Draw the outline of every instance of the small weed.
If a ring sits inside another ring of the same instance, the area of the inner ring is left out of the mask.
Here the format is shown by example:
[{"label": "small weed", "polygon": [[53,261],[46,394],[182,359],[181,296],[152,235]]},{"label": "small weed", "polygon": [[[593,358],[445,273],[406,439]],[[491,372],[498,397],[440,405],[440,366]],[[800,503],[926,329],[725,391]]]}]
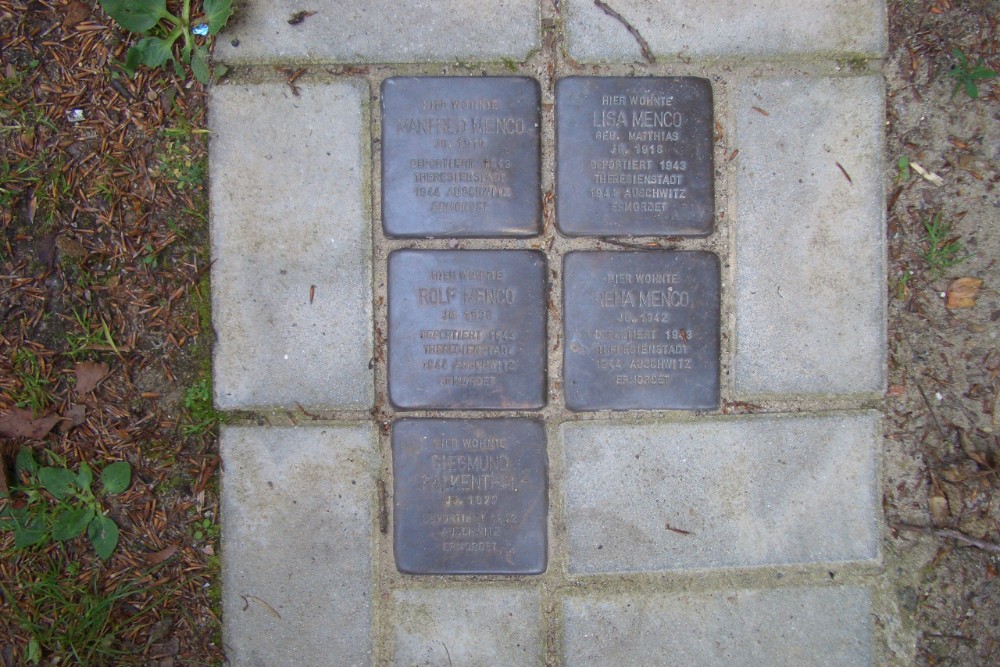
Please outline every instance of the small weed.
[{"label": "small weed", "polygon": [[72,358],[77,358],[94,351],[112,351],[118,355],[119,351],[107,323],[102,317],[99,322],[92,319],[87,311],[82,313],[74,309],[73,314],[80,331],[79,333],[67,333],[66,337],[69,348],[67,355]]},{"label": "small weed", "polygon": [[965,248],[957,236],[951,236],[952,231],[950,225],[942,220],[941,213],[937,213],[931,218],[922,222],[923,227],[927,236],[926,243],[926,248],[922,256],[928,266],[929,272],[933,275],[939,275],[946,269],[956,265],[965,259],[963,252]]},{"label": "small weed", "polygon": [[901,182],[905,182],[909,180],[911,176],[909,157],[904,155],[899,158],[898,163],[898,170],[897,179]]},{"label": "small weed", "polygon": [[839,59],[836,61],[838,66],[849,70],[852,72],[862,72],[866,70],[868,66],[868,59],[864,56],[860,55],[856,55],[845,59]]},{"label": "small weed", "polygon": [[980,57],[975,64],[971,64],[965,53],[956,47],[952,53],[955,62],[948,76],[956,80],[951,96],[952,100],[960,90],[964,90],[969,98],[975,100],[979,95],[978,83],[987,80],[997,77],[997,72],[985,66],[985,61]]},{"label": "small weed", "polygon": [[143,248],[144,254],[141,259],[142,264],[152,269],[156,269],[158,265],[158,254],[155,248],[149,243],[144,243]]},{"label": "small weed", "polygon": [[[146,36],[128,50],[123,69],[132,76],[140,65],[152,68],[162,67],[172,60],[177,77],[183,77],[182,63],[188,64],[197,80],[204,83],[209,81],[209,42],[228,21],[232,13],[232,0],[202,0],[203,14],[192,17],[191,0],[182,0],[180,16],[171,13],[167,8],[166,0],[99,0],[103,10],[125,30]],[[215,71],[216,78],[224,73],[225,69],[220,66]]]},{"label": "small weed", "polygon": [[184,405],[187,411],[190,423],[182,427],[182,432],[188,436],[204,434],[216,426],[220,421],[220,416],[214,408],[212,396],[212,386],[209,378],[204,377],[194,382],[185,392],[184,399]]},{"label": "small weed", "polygon": [[502,61],[504,65],[509,72],[513,73],[517,72],[518,67],[517,62],[510,58],[503,57]]},{"label": "small weed", "polygon": [[17,375],[22,387],[12,395],[18,407],[24,408],[29,407],[37,415],[54,402],[54,397],[50,388],[51,382],[47,376],[44,363],[32,350],[25,348],[18,348],[14,354],[14,363]]},{"label": "small weed", "polygon": [[[118,527],[113,520],[103,514],[99,499],[92,490],[93,471],[85,461],[76,473],[68,469],[62,461],[56,460],[60,465],[52,467],[39,467],[30,448],[23,447],[16,458],[15,471],[21,481],[12,488],[15,494],[23,496],[23,504],[8,503],[0,512],[0,528],[13,531],[15,540],[15,548],[26,548],[55,541],[64,542],[85,534],[100,558],[106,561],[117,546],[119,535]],[[131,483],[131,467],[126,461],[120,461],[105,466],[99,478],[105,494],[119,494],[125,491]]]},{"label": "small weed", "polygon": [[[19,581],[0,583],[0,590],[11,611],[12,619],[30,638],[22,650],[22,664],[38,665],[44,656],[49,664],[104,665],[117,664],[129,651],[117,645],[118,636],[136,623],[136,616],[132,614],[119,621],[112,620],[112,611],[131,596],[147,593],[150,589],[135,582],[119,584],[108,593],[100,589],[96,572],[86,580],[81,580],[79,563],[63,564],[50,561],[47,570],[38,573],[17,569]],[[27,576],[29,580],[19,580]]]},{"label": "small weed", "polygon": [[192,154],[192,150],[188,142],[181,139],[171,139],[167,141],[165,153],[161,157],[157,171],[160,176],[175,183],[179,190],[195,190],[203,185],[207,169],[205,158],[195,158]]},{"label": "small weed", "polygon": [[213,541],[218,538],[220,532],[220,528],[219,524],[213,522],[210,517],[205,517],[195,522],[192,527],[193,532],[192,537],[196,542],[200,542],[204,540]]},{"label": "small weed", "polygon": [[896,284],[896,291],[897,299],[901,301],[907,298],[909,294],[909,281],[912,279],[913,275],[909,270],[905,270],[898,278]]}]

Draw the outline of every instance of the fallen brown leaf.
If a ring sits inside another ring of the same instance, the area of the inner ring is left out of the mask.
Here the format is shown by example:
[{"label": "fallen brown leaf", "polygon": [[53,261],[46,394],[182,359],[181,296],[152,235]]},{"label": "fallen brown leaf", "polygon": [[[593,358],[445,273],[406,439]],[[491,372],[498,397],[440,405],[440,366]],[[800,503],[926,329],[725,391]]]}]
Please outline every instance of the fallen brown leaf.
[{"label": "fallen brown leaf", "polygon": [[0,498],[9,498],[9,488],[12,481],[9,476],[9,472],[4,448],[0,447]]},{"label": "fallen brown leaf", "polygon": [[167,560],[177,552],[178,547],[175,543],[157,552],[148,554],[145,557],[146,561],[151,565],[157,565]]},{"label": "fallen brown leaf", "polygon": [[59,433],[65,433],[71,430],[73,427],[78,426],[86,421],[86,406],[78,404],[72,405],[61,414],[64,420],[58,427]]},{"label": "fallen brown leaf", "polygon": [[30,409],[13,408],[7,414],[0,416],[0,434],[9,437],[24,437],[34,439],[43,439],[62,418],[56,414],[50,414],[36,418]]},{"label": "fallen brown leaf", "polygon": [[60,256],[77,261],[84,259],[88,253],[84,245],[67,235],[61,234],[55,239],[56,247],[59,252]]},{"label": "fallen brown leaf", "polygon": [[946,525],[950,514],[948,499],[938,491],[928,498],[928,504],[933,524],[938,527]]},{"label": "fallen brown leaf", "polygon": [[77,395],[83,395],[93,390],[102,379],[108,375],[110,369],[107,363],[99,362],[79,362],[75,364],[74,370],[77,380],[76,389]]},{"label": "fallen brown leaf", "polygon": [[948,289],[946,307],[952,309],[973,308],[976,304],[976,298],[979,290],[983,284],[983,280],[971,277],[960,277],[953,281]]},{"label": "fallen brown leaf", "polygon": [[70,29],[89,18],[92,10],[89,5],[78,0],[75,0],[68,5],[62,23],[63,28]]}]

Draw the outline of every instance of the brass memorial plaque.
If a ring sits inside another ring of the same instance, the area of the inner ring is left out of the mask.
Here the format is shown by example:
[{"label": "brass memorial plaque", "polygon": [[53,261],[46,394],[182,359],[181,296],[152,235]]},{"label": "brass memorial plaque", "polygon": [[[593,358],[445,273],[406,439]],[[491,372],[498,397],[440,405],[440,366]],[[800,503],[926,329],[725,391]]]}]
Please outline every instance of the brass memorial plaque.
[{"label": "brass memorial plaque", "polygon": [[719,404],[720,304],[720,267],[717,255],[709,252],[644,251],[640,252],[571,252],[564,257],[564,387],[567,407],[574,411],[608,409],[713,409]]},{"label": "brass memorial plaque", "polygon": [[394,488],[394,549],[397,568],[402,572],[416,574],[537,574],[545,571],[547,559],[547,466],[545,432],[540,421],[519,419],[445,420],[437,419],[404,419],[393,424],[392,441]]},{"label": "brass memorial plaque", "polygon": [[556,82],[556,220],[561,231],[568,235],[625,236],[706,236],[712,232],[714,217],[713,108],[711,83],[706,79],[690,77],[569,77]]},{"label": "brass memorial plaque", "polygon": [[392,77],[382,84],[382,213],[384,232],[391,237],[500,237],[529,236],[539,233],[541,218],[539,126],[540,122],[539,89],[536,80],[523,77]]},{"label": "brass memorial plaque", "polygon": [[546,263],[543,254],[537,251],[401,250],[391,253],[388,260],[388,386],[390,402],[399,409],[535,409],[545,404]]}]

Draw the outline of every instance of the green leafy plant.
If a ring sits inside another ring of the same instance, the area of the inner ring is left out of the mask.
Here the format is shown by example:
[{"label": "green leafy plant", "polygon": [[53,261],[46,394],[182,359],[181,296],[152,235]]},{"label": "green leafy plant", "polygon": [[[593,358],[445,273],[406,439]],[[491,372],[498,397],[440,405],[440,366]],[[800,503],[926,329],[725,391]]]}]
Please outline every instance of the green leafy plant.
[{"label": "green leafy plant", "polygon": [[79,563],[64,564],[51,560],[47,567],[39,571],[17,569],[17,580],[0,582],[0,590],[11,611],[11,618],[29,638],[22,649],[22,664],[39,665],[44,654],[49,664],[102,665],[118,664],[129,651],[118,643],[118,636],[136,624],[136,616],[131,614],[121,620],[116,620],[112,613],[117,605],[130,597],[151,591],[137,582],[119,583],[109,592],[101,591],[96,571],[89,577],[81,580]]},{"label": "green leafy plant", "polygon": [[[203,14],[192,17],[191,0],[182,0],[180,16],[174,15],[167,9],[166,0],[99,0],[103,10],[124,29],[145,36],[140,41],[130,48],[127,54],[124,68],[131,76],[141,64],[151,68],[163,67],[171,60],[178,76],[183,76],[182,62],[188,64],[198,81],[207,82],[210,78],[208,41],[222,29],[232,15],[232,0],[204,0],[202,4]],[[225,70],[217,68],[216,76],[220,76]],[[199,42],[198,36],[206,37]]]},{"label": "green leafy plant", "polygon": [[206,517],[195,521],[192,527],[193,532],[192,536],[195,541],[209,540],[213,540],[217,539],[220,533],[220,526],[214,523],[210,517]]},{"label": "green leafy plant", "polygon": [[188,413],[190,423],[182,427],[184,435],[200,435],[212,429],[220,420],[219,415],[213,405],[211,380],[207,378],[200,378],[185,390],[184,399],[184,405]]},{"label": "green leafy plant", "polygon": [[956,265],[965,259],[963,253],[964,247],[958,237],[952,235],[951,225],[942,220],[941,213],[937,213],[929,219],[922,222],[927,237],[925,250],[922,255],[932,275],[939,275],[946,269]]},{"label": "green leafy plant", "polygon": [[898,163],[898,170],[897,179],[902,182],[909,181],[911,174],[910,165],[910,161],[909,157],[904,155],[899,158]]},{"label": "green leafy plant", "polygon": [[985,61],[980,57],[975,64],[971,63],[965,53],[956,47],[952,53],[955,62],[948,76],[956,80],[951,96],[952,100],[959,91],[964,89],[969,98],[976,100],[979,95],[978,82],[996,78],[997,72],[985,66]]},{"label": "green leafy plant", "polygon": [[[92,468],[84,461],[75,473],[63,465],[56,467],[40,467],[30,448],[23,447],[16,458],[15,471],[21,483],[14,485],[13,491],[24,496],[24,502],[20,504],[10,500],[0,512],[0,528],[14,531],[15,548],[26,548],[54,541],[63,542],[85,534],[99,557],[106,560],[116,548],[119,538],[119,529],[111,518],[103,514],[100,501],[91,488],[94,476]],[[131,467],[126,461],[119,461],[105,467],[99,477],[104,494],[119,494],[125,491],[131,483]]]}]

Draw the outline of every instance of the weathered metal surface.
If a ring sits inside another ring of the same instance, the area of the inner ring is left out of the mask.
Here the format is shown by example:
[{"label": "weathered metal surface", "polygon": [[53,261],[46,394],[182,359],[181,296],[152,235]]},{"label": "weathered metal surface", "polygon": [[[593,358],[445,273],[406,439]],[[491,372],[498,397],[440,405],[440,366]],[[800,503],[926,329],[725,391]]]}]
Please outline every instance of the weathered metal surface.
[{"label": "weathered metal surface", "polygon": [[545,404],[545,317],[546,313],[545,258],[538,251],[468,251],[402,250],[391,253],[388,262],[389,294],[388,384],[390,401],[399,409],[532,409]]},{"label": "weathered metal surface", "polygon": [[569,235],[630,236],[705,236],[712,232],[714,217],[713,104],[711,84],[707,79],[690,77],[569,77],[556,82],[557,160],[556,212],[559,229]]},{"label": "weathered metal surface", "polygon": [[397,568],[402,572],[417,574],[535,574],[544,572],[547,560],[547,460],[544,428],[539,421],[518,419],[480,419],[474,420],[406,419],[395,422],[392,435],[394,490],[394,549]]},{"label": "weathered metal surface", "polygon": [[719,404],[720,302],[720,270],[718,257],[710,252],[645,251],[641,252],[571,252],[564,259],[564,387],[567,407],[576,411],[606,409],[713,409]]},{"label": "weathered metal surface", "polygon": [[535,80],[522,77],[393,77],[382,84],[382,216],[385,233],[392,237],[475,237],[528,236],[538,233],[540,225],[539,87]]}]

